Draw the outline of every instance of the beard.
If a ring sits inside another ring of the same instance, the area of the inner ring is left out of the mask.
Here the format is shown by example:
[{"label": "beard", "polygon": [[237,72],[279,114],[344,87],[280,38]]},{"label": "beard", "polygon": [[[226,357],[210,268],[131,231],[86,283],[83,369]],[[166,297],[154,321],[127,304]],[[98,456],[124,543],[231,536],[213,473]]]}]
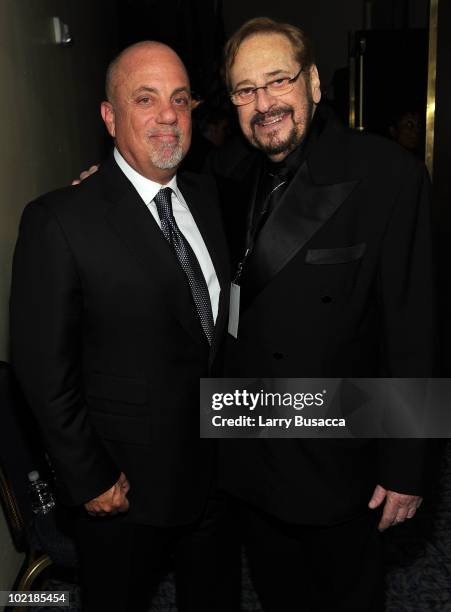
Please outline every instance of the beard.
[{"label": "beard", "polygon": [[161,129],[150,130],[147,135],[151,147],[149,153],[149,157],[152,164],[159,169],[170,169],[178,166],[184,157],[183,136],[181,130],[175,127],[163,132],[166,134],[175,135],[177,139],[175,143],[155,142],[152,137],[156,134],[161,134],[163,133]]},{"label": "beard", "polygon": [[[309,94],[302,108],[302,114],[300,123],[295,123],[294,118],[294,107],[287,105],[276,108],[266,113],[257,112],[252,118],[250,122],[253,140],[252,144],[257,148],[269,156],[284,154],[287,155],[302,143],[305,137],[311,122],[313,114],[314,103],[312,98]],[[288,134],[284,137],[281,137],[276,127],[273,131],[266,133],[264,140],[260,139],[256,130],[256,126],[267,121],[286,114],[288,111],[292,122],[292,126]]]}]

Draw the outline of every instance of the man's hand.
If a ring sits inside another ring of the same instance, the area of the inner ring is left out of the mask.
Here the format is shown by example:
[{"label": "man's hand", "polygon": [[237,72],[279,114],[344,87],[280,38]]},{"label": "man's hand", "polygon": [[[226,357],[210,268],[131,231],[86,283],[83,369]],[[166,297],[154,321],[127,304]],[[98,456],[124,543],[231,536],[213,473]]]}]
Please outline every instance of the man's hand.
[{"label": "man's hand", "polygon": [[79,179],[76,179],[72,181],[71,185],[77,185],[79,184],[85,179],[96,172],[99,168],[99,165],[93,165],[86,171],[81,172]]},{"label": "man's hand", "polygon": [[126,512],[130,506],[126,496],[130,488],[129,483],[124,473],[121,473],[117,482],[109,489],[107,491],[84,504],[85,508],[90,515],[95,516],[99,516],[114,515],[120,512]]},{"label": "man's hand", "polygon": [[371,499],[368,505],[371,510],[379,507],[385,499],[383,514],[378,526],[379,530],[383,531],[389,527],[393,526],[413,517],[422,502],[422,498],[414,495],[401,494],[393,491],[387,490],[380,485],[377,485],[374,491]]}]

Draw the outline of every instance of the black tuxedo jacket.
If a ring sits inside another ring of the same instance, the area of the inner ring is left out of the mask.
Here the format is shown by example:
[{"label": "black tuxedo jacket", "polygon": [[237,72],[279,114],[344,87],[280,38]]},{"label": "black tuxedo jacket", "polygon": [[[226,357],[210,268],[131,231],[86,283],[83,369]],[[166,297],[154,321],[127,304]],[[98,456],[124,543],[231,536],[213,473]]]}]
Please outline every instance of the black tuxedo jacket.
[{"label": "black tuxedo jacket", "polygon": [[[326,110],[319,108],[324,126],[278,204],[257,237],[254,248],[245,265],[241,281],[241,311],[237,341],[229,337],[228,375],[238,377],[426,377],[434,374],[436,353],[434,278],[431,254],[430,214],[428,203],[429,182],[424,166],[389,140],[345,130]],[[423,466],[422,441],[396,441],[292,440],[225,440],[221,445],[224,485],[235,494],[291,522],[328,524],[344,520],[365,509],[376,483],[403,493],[419,493]],[[226,204],[235,203],[225,214],[230,231],[246,201],[253,203],[260,164],[255,152],[241,160],[223,183],[222,194],[229,188]],[[244,236],[245,219],[236,235]],[[241,203],[236,202],[236,194],[242,194]]]},{"label": "black tuxedo jacket", "polygon": [[214,450],[209,441],[199,441],[199,378],[211,373],[218,355],[219,340],[226,322],[228,283],[228,256],[217,207],[217,194],[212,178],[181,173],[177,181],[206,243],[221,286],[219,310],[212,349],[204,336],[186,278],[173,252],[145,204],[111,157],[96,174],[78,186],[49,193],[27,206],[22,219],[14,261],[11,306],[12,361],[19,380],[44,433],[66,502],[80,505],[111,487],[122,470],[130,480],[130,519],[162,526],[187,523],[197,518],[202,511],[214,471]]}]

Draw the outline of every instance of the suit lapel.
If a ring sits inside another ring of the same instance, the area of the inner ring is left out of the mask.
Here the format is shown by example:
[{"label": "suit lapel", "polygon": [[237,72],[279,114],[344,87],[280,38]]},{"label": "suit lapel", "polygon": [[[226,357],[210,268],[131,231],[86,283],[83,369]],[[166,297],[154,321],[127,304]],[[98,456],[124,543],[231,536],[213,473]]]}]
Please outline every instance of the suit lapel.
[{"label": "suit lapel", "polygon": [[178,185],[189,207],[191,213],[201,234],[211,258],[221,287],[222,288],[228,275],[228,267],[225,240],[223,233],[220,217],[217,204],[217,196],[210,181],[200,184],[198,178],[194,175],[185,173],[178,176]]},{"label": "suit lapel", "polygon": [[109,159],[99,170],[102,174],[106,190],[106,194],[110,204],[106,211],[107,221],[121,240],[136,257],[137,261],[145,268],[149,276],[149,283],[159,282],[167,297],[168,307],[172,310],[183,326],[199,344],[205,343],[206,339],[196,313],[193,309],[186,307],[192,301],[190,290],[184,273],[180,266],[175,254],[167,242],[149,210],[132,185],[116,165],[113,159]]},{"label": "suit lapel", "polygon": [[214,358],[219,346],[219,342],[227,320],[230,274],[228,260],[227,247],[218,206],[218,197],[212,181],[204,177],[202,184],[198,177],[190,173],[181,173],[178,177],[178,185],[188,205],[210,255],[220,286],[220,291],[218,310],[210,356],[210,363]]},{"label": "suit lapel", "polygon": [[232,276],[238,264],[244,255],[246,242],[246,235],[253,210],[253,205],[258,184],[258,179],[260,164],[260,155],[253,151],[234,168],[233,173],[215,176],[219,191],[219,198],[221,203],[222,221],[225,228],[232,266]]},{"label": "suit lapel", "polygon": [[[246,179],[247,184],[243,182],[243,191],[247,196],[248,207],[247,218],[246,245],[250,245],[251,235],[253,225],[255,210],[257,203],[257,197],[259,184],[261,177],[262,169],[261,158],[256,155],[254,163],[250,169]],[[242,255],[244,255],[244,248]]]},{"label": "suit lapel", "polygon": [[360,179],[349,180],[344,171],[340,142],[340,128],[326,128],[314,148],[307,162],[302,164],[273,212],[257,236],[253,249],[246,263],[242,277],[241,304],[243,310],[252,300],[292,259],[321,228],[347,199],[358,184]]}]

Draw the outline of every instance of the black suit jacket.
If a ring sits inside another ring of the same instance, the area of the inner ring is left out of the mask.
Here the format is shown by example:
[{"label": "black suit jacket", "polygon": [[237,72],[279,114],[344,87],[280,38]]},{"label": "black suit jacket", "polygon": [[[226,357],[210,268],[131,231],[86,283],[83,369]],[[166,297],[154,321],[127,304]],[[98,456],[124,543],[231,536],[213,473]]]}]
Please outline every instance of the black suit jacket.
[{"label": "black suit jacket", "polygon": [[[346,130],[325,110],[318,109],[325,124],[314,145],[256,239],[255,247],[245,265],[241,282],[241,312],[237,341],[229,337],[228,375],[238,377],[425,377],[435,374],[436,347],[434,280],[431,252],[430,213],[428,203],[429,181],[424,167],[412,156],[385,139]],[[225,440],[221,445],[224,484],[231,492],[291,522],[327,524],[343,521],[365,510],[375,484],[404,493],[418,493],[421,489],[423,462],[422,442],[413,440],[396,441],[294,440]],[[226,214],[226,219],[238,218],[245,200],[253,202],[259,166],[258,155],[251,154],[232,170],[225,183],[233,192],[243,196],[243,201]],[[245,219],[239,235],[244,235]]]},{"label": "black suit jacket", "polygon": [[219,311],[212,348],[205,339],[185,276],[173,251],[141,198],[111,157],[96,174],[78,186],[49,193],[27,206],[22,219],[14,260],[11,306],[12,361],[17,375],[44,434],[67,503],[79,505],[111,487],[122,470],[130,480],[130,519],[161,526],[188,523],[200,515],[213,477],[215,450],[209,441],[199,441],[199,378],[211,372],[217,357],[220,337],[226,321],[228,285],[228,255],[217,208],[217,193],[212,179],[189,174],[178,176],[178,183],[207,245],[221,286]]}]

